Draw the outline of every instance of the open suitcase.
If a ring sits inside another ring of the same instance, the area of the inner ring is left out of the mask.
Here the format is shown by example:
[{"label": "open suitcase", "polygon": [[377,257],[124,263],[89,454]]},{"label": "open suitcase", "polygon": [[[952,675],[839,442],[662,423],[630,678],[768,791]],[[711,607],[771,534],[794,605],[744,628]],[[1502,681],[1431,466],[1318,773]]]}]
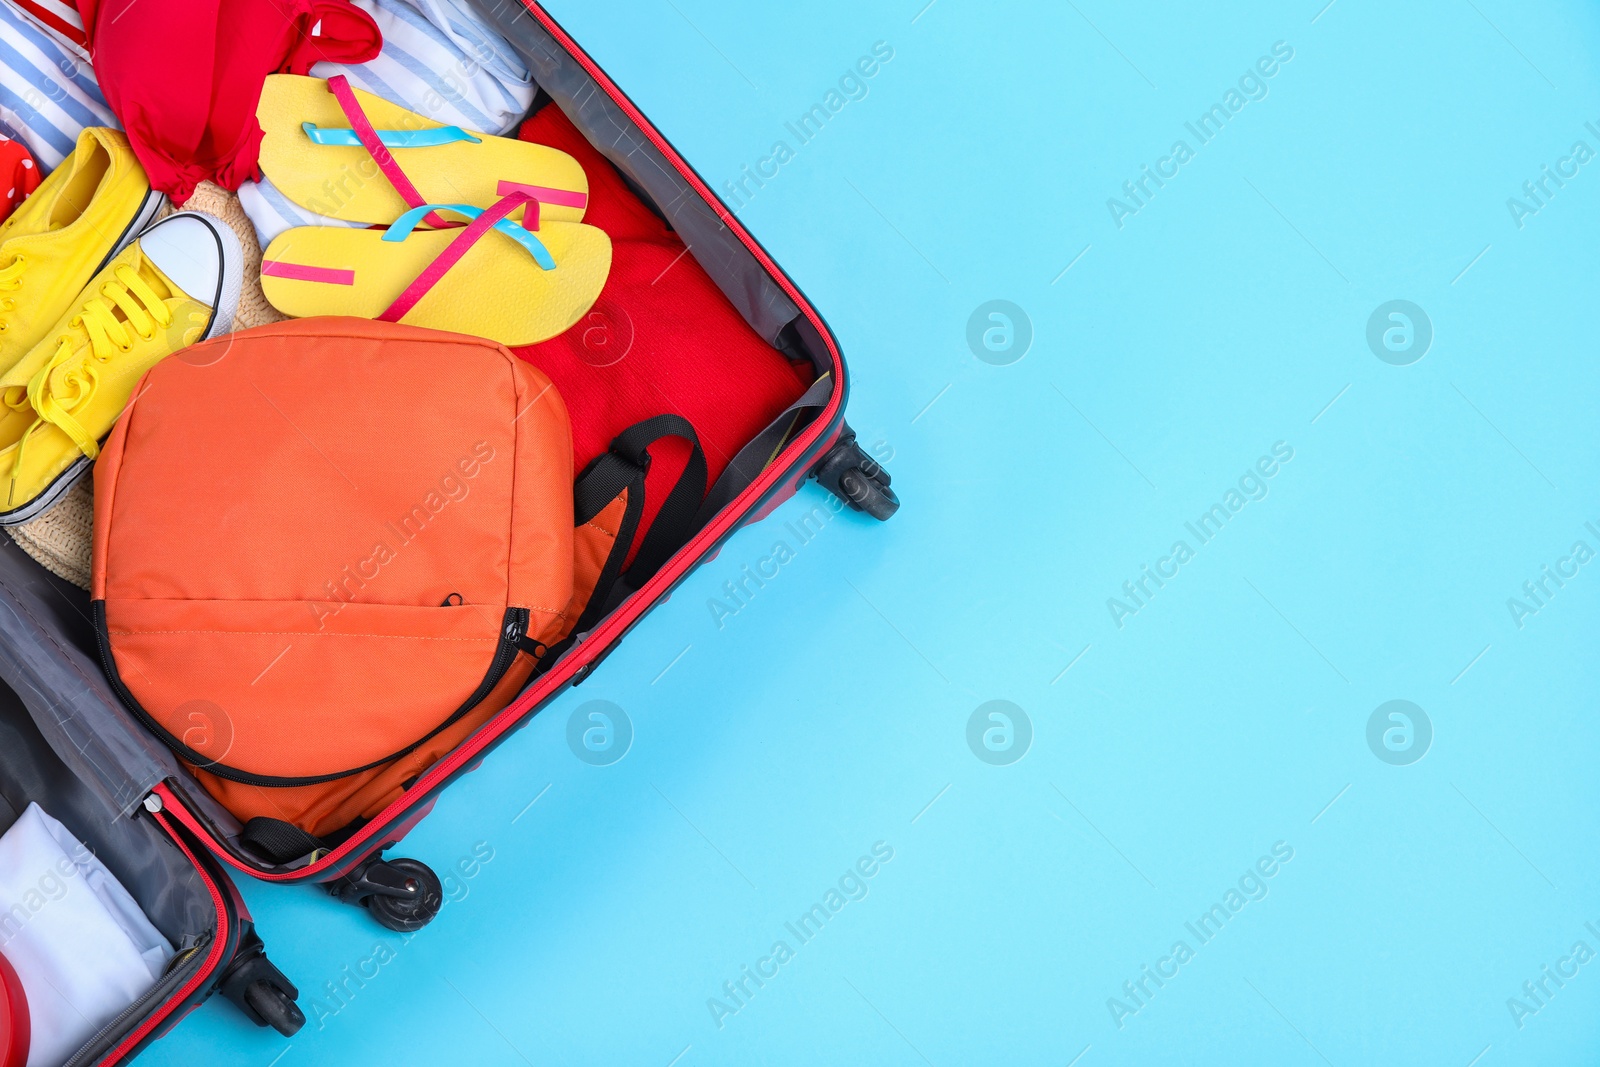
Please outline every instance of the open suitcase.
[{"label": "open suitcase", "polygon": [[240,822],[203,790],[183,764],[124,708],[102,668],[86,593],[48,573],[8,539],[0,539],[0,677],[17,696],[0,693],[0,819],[34,801],[59,814],[111,869],[178,952],[163,978],[68,1061],[73,1066],[126,1062],[213,992],[220,991],[258,1023],[290,1035],[304,1022],[293,983],[269,962],[224,866],[270,882],[319,884],[344,901],[366,907],[390,929],[415,930],[431,919],[442,903],[438,879],[419,861],[383,856],[428,812],[438,794],[568,686],[582,683],[640,618],[741,525],[759,519],[813,476],[852,508],[884,520],[898,508],[887,474],[861,449],[843,419],[847,380],[842,355],[819,314],[684,160],[583,50],[537,5],[473,0],[523,56],[544,94],[618,170],[640,199],[662,216],[750,329],[785,358],[809,367],[810,386],[782,415],[735,454],[708,494],[700,528],[646,583],[616,602],[510,705],[411,783],[400,798],[332,847],[272,863],[242,844]]}]

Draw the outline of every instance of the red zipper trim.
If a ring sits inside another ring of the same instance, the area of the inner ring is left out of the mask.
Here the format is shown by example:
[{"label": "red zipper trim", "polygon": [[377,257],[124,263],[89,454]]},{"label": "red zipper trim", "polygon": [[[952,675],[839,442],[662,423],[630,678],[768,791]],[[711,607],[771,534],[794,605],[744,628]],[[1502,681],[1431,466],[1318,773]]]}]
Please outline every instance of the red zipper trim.
[{"label": "red zipper trim", "polygon": [[788,465],[834,429],[831,425],[844,400],[844,370],[842,357],[824,321],[789,278],[713,192],[608,76],[535,0],[522,0],[525,6],[638,127],[744,245],[817,330],[832,360],[836,388],[822,412],[799,438],[722,512],[720,517],[697,534],[628,601],[631,606],[613,613],[584,640],[558,671],[554,671],[488,722],[477,734],[432,767],[404,793],[356,833],[314,863],[290,872],[265,872],[233,856],[163,783],[156,787],[171,812],[228,864],[263,881],[287,882],[311,880],[355,854],[374,838],[384,836],[419,797],[476,757],[514,725],[526,711],[543,700],[599,655],[650,607],[744,516],[753,502],[793,474]]},{"label": "red zipper trim", "polygon": [[161,813],[154,813],[154,817],[181,850],[204,882],[212,897],[217,919],[216,929],[206,963],[161,1009],[151,1015],[99,1063],[104,1064],[116,1064],[130,1053],[162,1022],[170,1015],[176,1006],[183,1003],[206,982],[222,963],[221,956],[227,946],[230,929],[226,902],[219,888],[193,853]]}]

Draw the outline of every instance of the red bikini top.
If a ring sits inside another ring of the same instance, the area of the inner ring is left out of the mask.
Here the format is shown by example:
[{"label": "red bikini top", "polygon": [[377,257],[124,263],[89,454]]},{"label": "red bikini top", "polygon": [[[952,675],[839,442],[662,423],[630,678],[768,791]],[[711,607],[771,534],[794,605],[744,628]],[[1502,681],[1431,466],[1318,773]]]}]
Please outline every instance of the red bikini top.
[{"label": "red bikini top", "polygon": [[[122,123],[152,186],[182,204],[200,181],[209,179],[232,191],[244,180],[259,176],[256,159],[263,133],[254,117],[265,77],[272,73],[306,74],[315,62],[364,63],[376,57],[382,46],[381,32],[369,14],[343,0],[111,0],[79,0],[95,68],[105,99]],[[136,5],[135,17],[119,17]]]}]

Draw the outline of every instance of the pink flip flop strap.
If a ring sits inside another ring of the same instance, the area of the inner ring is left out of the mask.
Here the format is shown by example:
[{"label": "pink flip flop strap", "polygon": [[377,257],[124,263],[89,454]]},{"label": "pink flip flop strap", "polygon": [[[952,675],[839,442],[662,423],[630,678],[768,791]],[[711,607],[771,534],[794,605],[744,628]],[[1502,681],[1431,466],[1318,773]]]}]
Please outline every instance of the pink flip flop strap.
[{"label": "pink flip flop strap", "polygon": [[518,192],[526,192],[544,204],[584,209],[587,205],[588,199],[587,194],[574,191],[526,184],[502,179],[497,184],[497,194],[503,196]]},{"label": "pink flip flop strap", "polygon": [[446,248],[419,274],[384,312],[377,317],[378,321],[397,322],[417,304],[467,252],[479,239],[519,206],[537,203],[527,193],[514,193],[501,199],[462,229]]},{"label": "pink flip flop strap", "polygon": [[[341,74],[327,79],[328,88],[337,100],[357,138],[389,181],[409,207],[420,207],[426,202],[384,144],[364,112],[350,87],[346,76]],[[429,212],[424,221],[433,228],[450,228],[454,225],[441,218],[436,212]]]},{"label": "pink flip flop strap", "polygon": [[352,269],[329,268],[263,259],[261,266],[261,275],[269,277],[275,277],[293,280],[342,285],[354,285],[355,273]]}]

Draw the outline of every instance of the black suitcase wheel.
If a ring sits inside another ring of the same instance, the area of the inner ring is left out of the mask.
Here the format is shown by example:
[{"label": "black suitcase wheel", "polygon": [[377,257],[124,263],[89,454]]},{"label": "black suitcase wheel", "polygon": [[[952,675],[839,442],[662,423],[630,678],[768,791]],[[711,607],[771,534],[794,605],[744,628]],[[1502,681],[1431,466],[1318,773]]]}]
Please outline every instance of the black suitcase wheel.
[{"label": "black suitcase wheel", "polygon": [[900,503],[890,484],[889,473],[858,445],[854,431],[845,426],[836,442],[812,471],[823,486],[855,510],[864,512],[878,521],[885,521],[898,511]]},{"label": "black suitcase wheel", "polygon": [[411,932],[419,929],[431,922],[442,908],[442,886],[439,878],[428,866],[417,860],[406,858],[397,858],[384,862],[404,876],[408,892],[404,897],[376,893],[367,898],[366,904],[379,923],[388,929],[399,932]]},{"label": "black suitcase wheel", "polygon": [[888,475],[876,463],[871,464],[882,477],[881,481],[869,475],[860,468],[850,468],[841,474],[839,484],[846,502],[879,521],[887,521],[899,508],[898,498],[888,486]]},{"label": "black suitcase wheel", "polygon": [[285,990],[266,980],[257,980],[245,989],[244,998],[248,1009],[262,1022],[284,1036],[292,1036],[298,1032],[307,1020],[295,1001]]},{"label": "black suitcase wheel", "polygon": [[343,901],[366,907],[383,927],[398,932],[413,932],[428,924],[443,907],[442,885],[437,875],[424,863],[410,858],[374,859],[328,887],[331,893]]},{"label": "black suitcase wheel", "polygon": [[305,1024],[305,1016],[296,1003],[298,989],[282,972],[267,959],[262,942],[250,924],[246,923],[233,959],[226,968],[220,981],[220,992],[258,1026],[270,1026],[284,1036],[293,1036]]}]

